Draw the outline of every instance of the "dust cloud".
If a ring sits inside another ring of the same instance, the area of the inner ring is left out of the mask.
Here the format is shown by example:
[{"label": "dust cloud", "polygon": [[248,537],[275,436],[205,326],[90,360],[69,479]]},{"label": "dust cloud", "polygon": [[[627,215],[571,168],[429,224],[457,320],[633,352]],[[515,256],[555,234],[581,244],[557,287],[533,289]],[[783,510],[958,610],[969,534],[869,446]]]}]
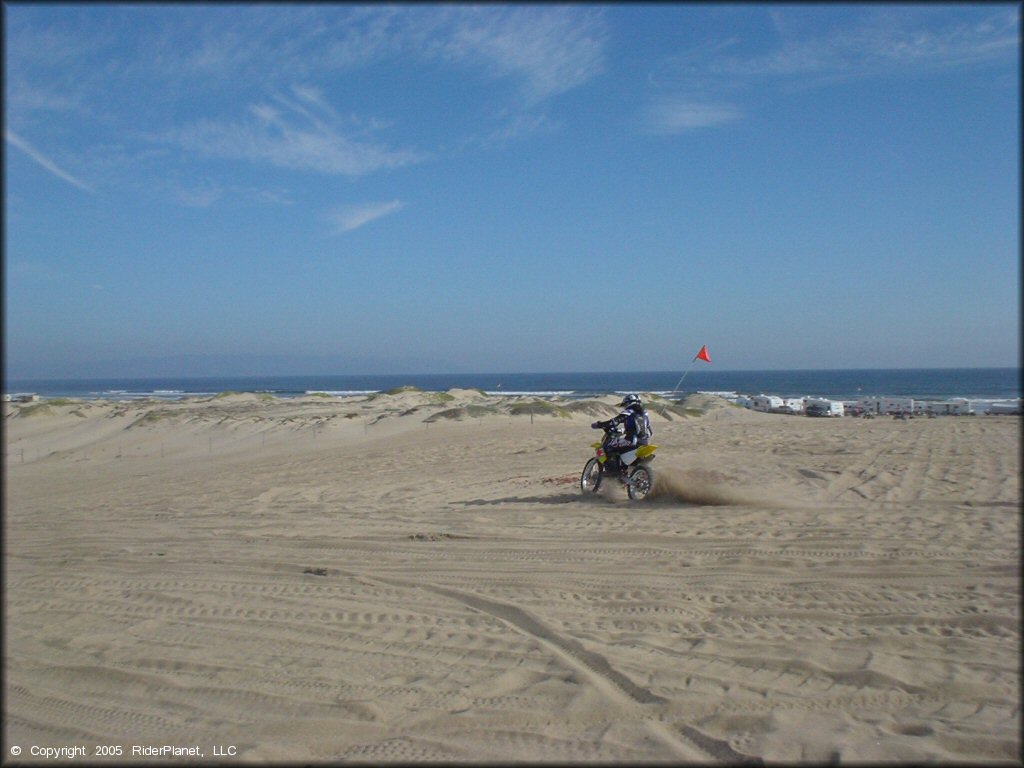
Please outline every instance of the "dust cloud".
[{"label": "dust cloud", "polygon": [[741,488],[734,486],[735,480],[716,472],[695,470],[689,471],[671,468],[659,468],[656,477],[655,486],[647,499],[654,503],[683,503],[704,506],[785,506],[781,501],[753,488]]}]

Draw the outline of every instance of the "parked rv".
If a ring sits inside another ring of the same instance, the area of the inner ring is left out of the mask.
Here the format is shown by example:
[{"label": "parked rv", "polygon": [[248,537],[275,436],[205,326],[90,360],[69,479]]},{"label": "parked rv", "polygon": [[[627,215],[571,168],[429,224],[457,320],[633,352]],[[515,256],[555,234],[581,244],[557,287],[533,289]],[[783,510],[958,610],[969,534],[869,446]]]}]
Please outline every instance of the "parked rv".
[{"label": "parked rv", "polygon": [[781,397],[762,394],[751,398],[753,410],[768,412],[781,408],[784,404]]}]

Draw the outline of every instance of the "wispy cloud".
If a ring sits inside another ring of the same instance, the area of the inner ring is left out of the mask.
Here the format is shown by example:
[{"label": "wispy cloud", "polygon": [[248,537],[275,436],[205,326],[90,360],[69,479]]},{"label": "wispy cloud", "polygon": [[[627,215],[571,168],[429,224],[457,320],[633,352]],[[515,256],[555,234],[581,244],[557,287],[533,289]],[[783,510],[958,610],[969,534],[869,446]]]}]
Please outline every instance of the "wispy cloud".
[{"label": "wispy cloud", "polygon": [[646,132],[657,134],[675,134],[697,129],[713,127],[736,121],[743,116],[742,110],[735,105],[724,103],[706,103],[685,99],[676,99],[668,98],[652,103],[645,109],[642,122]]},{"label": "wispy cloud", "polygon": [[491,130],[467,137],[455,147],[456,152],[469,148],[490,148],[503,146],[529,137],[550,135],[564,129],[564,121],[551,119],[546,113],[514,112],[495,114],[493,120],[496,126]]},{"label": "wispy cloud", "polygon": [[414,5],[277,7],[246,9],[245,13],[208,11],[208,19],[217,21],[195,30],[194,39],[179,40],[180,53],[170,60],[175,67],[215,78],[233,78],[260,66],[259,60],[275,62],[266,74],[275,81],[311,79],[321,74],[353,71],[389,60],[424,62],[445,61],[474,69],[484,79],[507,78],[520,81],[526,96],[537,101],[568,91],[603,71],[608,30],[603,9],[574,6],[428,5]]},{"label": "wispy cloud", "polygon": [[441,47],[447,57],[462,61],[480,61],[486,69],[500,76],[517,76],[524,79],[526,97],[534,102],[562,93],[582,84],[603,71],[605,46],[608,35],[603,15],[599,10],[575,7],[519,7],[503,8],[488,6],[461,9],[450,35]]},{"label": "wispy cloud", "polygon": [[[102,7],[49,13],[22,5],[8,13],[6,76],[8,140],[58,177],[85,190],[90,186],[18,137],[34,136],[42,147],[68,140],[73,119],[76,155],[107,188],[160,190],[176,203],[193,206],[216,203],[215,185],[228,192],[231,183],[223,170],[197,166],[202,160],[241,160],[258,166],[355,178],[435,159],[459,147],[517,141],[561,125],[543,114],[548,101],[591,80],[605,69],[609,33],[605,8],[577,6],[380,5],[261,5],[232,8],[201,4],[184,6]],[[454,110],[436,112],[431,124],[419,126],[399,83],[419,69],[441,93],[467,93]],[[184,178],[220,174],[210,187],[183,193],[160,184],[170,169],[180,169]],[[133,162],[130,157],[147,152],[148,163]]]},{"label": "wispy cloud", "polygon": [[325,218],[331,226],[334,234],[340,234],[354,230],[361,227],[370,222],[400,210],[405,205],[400,200],[395,200],[388,202],[379,202],[348,206],[340,206],[329,211],[325,214]]},{"label": "wispy cloud", "polygon": [[916,76],[953,69],[1007,61],[1019,52],[1020,21],[1018,8],[998,8],[969,22],[947,13],[930,13],[928,8],[899,8],[847,9],[811,6],[775,8],[768,12],[777,37],[771,50],[748,54],[743,38],[735,36],[718,41],[707,41],[666,58],[651,73],[649,80],[653,93],[642,113],[643,130],[654,133],[673,133],[724,124],[741,118],[749,111],[740,106],[752,88],[822,88],[842,82],[880,77]]},{"label": "wispy cloud", "polygon": [[293,170],[358,177],[379,170],[399,167],[421,161],[426,156],[411,149],[393,149],[380,142],[359,136],[360,129],[333,124],[324,116],[313,115],[307,107],[280,99],[282,107],[264,103],[250,105],[248,114],[233,122],[204,120],[150,137],[210,157],[245,160]]},{"label": "wispy cloud", "polygon": [[916,74],[996,61],[1015,55],[1020,46],[1019,11],[1016,7],[996,8],[989,14],[971,21],[948,21],[940,26],[930,26],[933,17],[926,10],[908,14],[907,9],[882,7],[868,11],[860,18],[838,17],[847,20],[845,25],[822,29],[819,22],[829,17],[820,10],[772,10],[771,17],[780,40],[778,48],[767,55],[747,59],[727,58],[719,61],[718,68],[722,74],[740,76],[793,77],[831,75],[860,78],[887,75]]},{"label": "wispy cloud", "polygon": [[90,186],[59,167],[56,163],[26,141],[9,129],[5,131],[6,141],[23,152],[38,164],[52,174],[78,188],[91,193],[94,191]]}]

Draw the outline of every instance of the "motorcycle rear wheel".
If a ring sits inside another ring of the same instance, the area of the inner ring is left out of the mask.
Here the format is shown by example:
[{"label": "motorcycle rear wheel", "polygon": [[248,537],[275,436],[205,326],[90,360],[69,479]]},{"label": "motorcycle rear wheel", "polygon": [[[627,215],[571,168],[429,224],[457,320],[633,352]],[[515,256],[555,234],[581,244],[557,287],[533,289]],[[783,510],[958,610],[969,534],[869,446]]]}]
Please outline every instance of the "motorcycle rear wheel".
[{"label": "motorcycle rear wheel", "polygon": [[627,492],[630,499],[635,500],[643,500],[650,494],[654,487],[655,481],[655,476],[654,472],[650,466],[646,464],[642,464],[633,469],[629,476],[627,487]]},{"label": "motorcycle rear wheel", "polygon": [[601,465],[597,458],[591,458],[586,463],[583,470],[580,481],[580,489],[583,494],[588,495],[596,493],[600,486],[603,476],[603,470]]}]

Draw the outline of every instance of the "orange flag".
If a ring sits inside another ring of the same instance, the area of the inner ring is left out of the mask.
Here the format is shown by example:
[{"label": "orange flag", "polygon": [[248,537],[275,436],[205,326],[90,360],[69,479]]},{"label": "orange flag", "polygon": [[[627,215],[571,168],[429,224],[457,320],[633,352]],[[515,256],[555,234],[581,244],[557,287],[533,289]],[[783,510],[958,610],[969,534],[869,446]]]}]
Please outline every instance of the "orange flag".
[{"label": "orange flag", "polygon": [[710,363],[711,361],[707,350],[706,345],[702,345],[700,350],[695,357],[694,360],[700,359]]}]

